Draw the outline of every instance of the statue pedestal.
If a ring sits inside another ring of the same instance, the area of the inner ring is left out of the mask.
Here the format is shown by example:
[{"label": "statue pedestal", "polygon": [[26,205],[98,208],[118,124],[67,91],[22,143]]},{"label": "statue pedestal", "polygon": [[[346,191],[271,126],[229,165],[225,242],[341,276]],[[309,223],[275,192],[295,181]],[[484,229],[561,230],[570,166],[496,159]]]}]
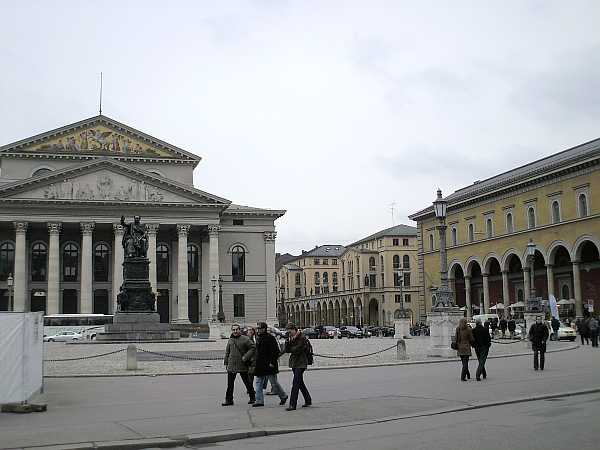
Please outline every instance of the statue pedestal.
[{"label": "statue pedestal", "polygon": [[176,331],[170,331],[168,323],[160,323],[160,317],[158,313],[154,312],[119,312],[114,315],[113,323],[105,325],[105,332],[99,333],[96,338],[97,341],[130,341],[135,342],[158,341],[175,341],[180,339],[180,333]]},{"label": "statue pedestal", "polygon": [[[209,320],[208,324],[209,328],[209,340],[215,340],[217,341],[221,339],[221,334],[225,331],[228,324],[222,323],[215,321]],[[230,329],[230,325],[229,323],[229,327]]]},{"label": "statue pedestal", "polygon": [[457,326],[460,319],[464,317],[463,312],[457,307],[436,307],[428,314],[428,318],[430,329],[430,347],[428,352],[428,356],[443,357],[447,358],[457,356],[456,350],[451,349],[450,345]]},{"label": "statue pedestal", "polygon": [[395,335],[394,336],[395,339],[399,339],[410,338],[410,328],[411,322],[410,318],[400,318],[394,320]]}]

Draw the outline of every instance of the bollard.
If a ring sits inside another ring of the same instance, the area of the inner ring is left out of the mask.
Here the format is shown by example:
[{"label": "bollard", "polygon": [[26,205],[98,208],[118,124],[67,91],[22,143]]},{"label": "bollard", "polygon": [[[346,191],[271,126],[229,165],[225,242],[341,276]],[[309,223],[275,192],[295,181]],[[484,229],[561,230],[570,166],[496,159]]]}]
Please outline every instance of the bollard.
[{"label": "bollard", "polygon": [[137,350],[136,345],[132,344],[129,344],[127,348],[127,352],[126,369],[129,370],[137,370]]},{"label": "bollard", "polygon": [[400,360],[404,360],[408,359],[406,352],[406,344],[404,340],[405,339],[398,339],[397,342],[397,359]]}]

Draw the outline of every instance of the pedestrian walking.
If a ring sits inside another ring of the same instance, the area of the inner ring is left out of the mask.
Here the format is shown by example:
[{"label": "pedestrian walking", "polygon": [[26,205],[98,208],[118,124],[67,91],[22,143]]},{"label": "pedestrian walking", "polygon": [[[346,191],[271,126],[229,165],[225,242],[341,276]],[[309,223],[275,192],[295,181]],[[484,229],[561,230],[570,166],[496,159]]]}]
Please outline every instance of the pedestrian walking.
[{"label": "pedestrian walking", "polygon": [[258,332],[256,346],[256,360],[254,373],[256,378],[255,388],[256,394],[256,402],[251,406],[256,407],[264,406],[264,396],[263,389],[265,389],[266,381],[269,380],[273,390],[280,397],[280,405],[285,405],[288,397],[283,389],[277,379],[278,369],[278,361],[280,354],[280,348],[274,336],[270,335],[267,331],[267,324],[263,322],[258,324]]},{"label": "pedestrian walking", "polygon": [[589,319],[587,318],[582,318],[578,319],[577,331],[579,332],[581,340],[581,345],[588,344],[589,346]]},{"label": "pedestrian walking", "polygon": [[[256,350],[254,349],[250,355],[247,362],[248,370],[248,378],[251,385],[254,385],[254,376],[256,360]],[[255,328],[251,326],[247,326],[245,335],[251,340],[255,347],[257,342],[256,337],[257,333]]]},{"label": "pedestrian walking", "polygon": [[505,338],[506,330],[507,332],[507,327],[508,323],[506,319],[504,317],[500,320],[499,324],[503,340]]},{"label": "pedestrian walking", "polygon": [[498,327],[498,322],[497,318],[492,318],[490,323],[490,327],[492,331],[492,336],[495,338]]},{"label": "pedestrian walking", "polygon": [[295,325],[290,323],[286,326],[289,333],[289,337],[286,343],[285,349],[285,353],[290,353],[289,366],[292,370],[293,374],[293,381],[289,400],[289,404],[285,411],[292,411],[296,409],[299,392],[302,392],[304,403],[303,407],[307,407],[312,405],[312,398],[305,384],[303,376],[309,364],[309,354],[312,348],[308,340],[303,334]]},{"label": "pedestrian walking", "polygon": [[255,346],[252,340],[247,336],[242,335],[239,324],[233,324],[231,328],[232,333],[227,344],[225,353],[224,362],[227,372],[227,388],[225,397],[225,401],[221,406],[229,406],[234,404],[233,400],[234,384],[236,375],[239,374],[247,390],[249,397],[248,405],[254,403],[255,399],[255,392],[248,375],[248,369],[255,350]]},{"label": "pedestrian walking", "polygon": [[507,327],[509,332],[510,338],[511,339],[515,339],[516,323],[513,317],[510,317],[507,323]]},{"label": "pedestrian walking", "polygon": [[542,316],[536,316],[536,322],[530,327],[529,334],[529,338],[532,344],[532,349],[534,353],[534,370],[538,371],[538,368],[543,371],[544,369],[545,362],[546,342],[549,336],[548,326],[542,322]]},{"label": "pedestrian walking", "polygon": [[597,318],[592,316],[590,319],[588,326],[589,328],[589,332],[592,343],[592,347],[598,347],[599,327],[599,323]]},{"label": "pedestrian walking", "polygon": [[558,334],[560,327],[560,322],[557,318],[553,316],[551,320],[551,325],[553,332],[554,340],[557,341],[559,340],[559,334]]},{"label": "pedestrian walking", "polygon": [[491,338],[487,330],[482,325],[481,320],[476,320],[476,325],[472,332],[474,343],[473,345],[478,359],[478,367],[476,373],[476,380],[481,382],[481,377],[486,380],[487,374],[485,366],[491,344]]},{"label": "pedestrian walking", "polygon": [[[461,381],[465,381],[470,378],[470,374],[468,364],[471,353],[471,347],[474,343],[472,331],[465,318],[461,318],[455,333],[455,344],[456,350],[462,362]],[[484,329],[488,333],[488,337],[490,332]]]}]

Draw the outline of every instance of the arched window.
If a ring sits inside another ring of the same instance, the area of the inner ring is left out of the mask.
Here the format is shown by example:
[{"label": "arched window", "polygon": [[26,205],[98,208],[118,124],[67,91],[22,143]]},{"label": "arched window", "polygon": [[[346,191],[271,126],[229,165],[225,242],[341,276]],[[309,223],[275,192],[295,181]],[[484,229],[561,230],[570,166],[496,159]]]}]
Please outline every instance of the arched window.
[{"label": "arched window", "polygon": [[327,285],[328,283],[328,272],[323,272],[322,278],[323,284]]},{"label": "arched window", "polygon": [[489,219],[486,219],[486,232],[487,238],[492,238],[493,236],[493,223],[491,218],[487,218]]},{"label": "arched window", "polygon": [[245,251],[243,247],[239,245],[237,245],[232,248],[232,275],[233,281],[241,282],[245,280]]},{"label": "arched window", "polygon": [[560,207],[559,202],[555,200],[555,201],[552,202],[552,208],[551,206],[552,212],[552,223],[559,223],[560,221]]},{"label": "arched window", "polygon": [[157,277],[158,282],[169,282],[169,248],[165,243],[157,245],[156,255]]},{"label": "arched window", "polygon": [[451,233],[452,245],[455,246],[458,244],[457,231],[456,227],[454,227],[451,229]]},{"label": "arched window", "polygon": [[578,202],[579,216],[581,217],[585,217],[588,215],[588,211],[587,198],[585,194],[581,193],[578,197]]},{"label": "arched window", "polygon": [[473,242],[474,240],[474,226],[472,223],[468,225],[468,238],[469,242]]},{"label": "arched window", "polygon": [[430,234],[429,237],[429,248],[432,252],[433,251],[435,247],[434,246],[434,238],[433,234]]},{"label": "arched window", "polygon": [[187,250],[188,272],[188,282],[197,282],[199,277],[199,253],[198,246],[194,244],[188,244]]},{"label": "arched window", "polygon": [[314,277],[314,284],[316,285],[320,285],[320,274],[319,272],[315,272]]},{"label": "arched window", "polygon": [[103,243],[100,243],[96,245],[94,252],[94,280],[97,282],[105,282],[109,280],[109,248],[107,244]]},{"label": "arched window", "polygon": [[332,279],[333,285],[337,285],[338,283],[338,276],[337,272],[333,272],[332,275]]},{"label": "arched window", "polygon": [[31,281],[46,281],[47,271],[47,246],[43,243],[37,243],[32,246],[31,261]]},{"label": "arched window", "polygon": [[301,275],[300,273],[296,273],[295,276],[295,283],[296,285],[300,285],[301,283]]},{"label": "arched window", "polygon": [[14,264],[15,248],[13,242],[4,242],[0,247],[0,279],[4,281],[7,279],[10,274],[14,274]]},{"label": "arched window", "polygon": [[528,228],[530,229],[535,228],[536,225],[535,210],[533,207],[529,207],[528,210],[527,214],[528,218]]},{"label": "arched window", "polygon": [[69,243],[64,246],[63,253],[63,281],[77,281],[78,271],[78,254],[79,250],[77,246],[73,243]]},{"label": "arched window", "polygon": [[514,231],[513,215],[509,212],[506,216],[506,229],[507,233],[513,233]]},{"label": "arched window", "polygon": [[562,299],[570,299],[570,290],[568,285],[566,284],[564,284],[561,289],[561,293]]},{"label": "arched window", "polygon": [[409,255],[404,255],[403,258],[403,268],[406,269],[410,269],[410,260]]},{"label": "arched window", "polygon": [[376,266],[375,259],[374,257],[370,257],[369,260],[369,269],[370,271],[374,271],[376,270]]},{"label": "arched window", "polygon": [[393,258],[393,270],[399,270],[400,268],[400,259],[399,255],[394,255]]}]

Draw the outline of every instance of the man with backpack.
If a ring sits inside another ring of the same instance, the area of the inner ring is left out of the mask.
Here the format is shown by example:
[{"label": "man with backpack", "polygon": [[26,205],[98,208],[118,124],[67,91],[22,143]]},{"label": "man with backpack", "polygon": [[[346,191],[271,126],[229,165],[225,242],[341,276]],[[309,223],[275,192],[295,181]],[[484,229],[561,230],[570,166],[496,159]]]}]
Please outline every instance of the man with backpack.
[{"label": "man with backpack", "polygon": [[312,399],[304,381],[303,375],[308,366],[313,364],[313,355],[312,346],[310,342],[294,324],[290,323],[286,327],[290,335],[286,343],[284,353],[290,353],[289,366],[292,370],[293,374],[293,381],[289,401],[289,405],[286,411],[291,411],[296,410],[299,392],[302,392],[304,403],[303,407],[308,407],[312,405]]}]

